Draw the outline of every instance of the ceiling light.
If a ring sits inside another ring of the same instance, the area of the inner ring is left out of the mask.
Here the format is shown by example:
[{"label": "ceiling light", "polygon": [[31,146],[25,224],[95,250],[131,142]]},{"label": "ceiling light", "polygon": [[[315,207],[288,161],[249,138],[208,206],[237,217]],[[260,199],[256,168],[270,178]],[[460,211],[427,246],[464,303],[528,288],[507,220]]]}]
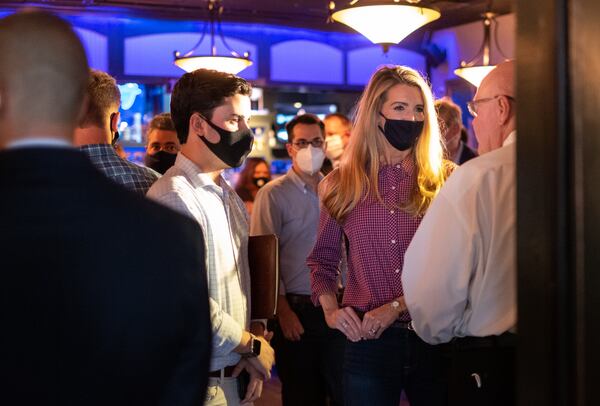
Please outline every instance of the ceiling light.
[{"label": "ceiling light", "polygon": [[[177,51],[174,52],[175,57],[174,64],[187,72],[189,72],[199,69],[210,69],[233,74],[237,74],[246,68],[252,65],[248,52],[241,56],[230,48],[223,35],[221,27],[221,16],[223,12],[222,0],[208,0],[209,23],[205,23],[202,34],[199,40],[193,48],[183,55]],[[195,55],[194,53],[204,40],[208,28],[210,39],[210,55]],[[228,55],[218,55],[215,40],[217,34],[228,51]]]},{"label": "ceiling light", "polygon": [[390,45],[399,43],[410,34],[419,28],[441,17],[440,12],[434,9],[419,6],[420,0],[410,0],[406,1],[396,0],[381,1],[359,0],[353,0],[345,7],[335,10],[336,6],[334,1],[329,2],[330,19],[346,24],[366,37],[373,43],[382,45],[386,53]]},{"label": "ceiling light", "polygon": [[491,26],[493,21],[495,24],[495,41],[496,47],[502,56],[504,56],[497,41],[498,37],[497,32],[498,24],[494,17],[497,15],[489,11],[483,14],[484,36],[483,43],[480,49],[473,59],[468,62],[462,60],[460,68],[455,69],[454,73],[466,80],[475,86],[478,87],[483,79],[489,72],[495,68],[495,65],[490,65],[491,53],[491,46],[490,46],[492,38],[491,33]]}]

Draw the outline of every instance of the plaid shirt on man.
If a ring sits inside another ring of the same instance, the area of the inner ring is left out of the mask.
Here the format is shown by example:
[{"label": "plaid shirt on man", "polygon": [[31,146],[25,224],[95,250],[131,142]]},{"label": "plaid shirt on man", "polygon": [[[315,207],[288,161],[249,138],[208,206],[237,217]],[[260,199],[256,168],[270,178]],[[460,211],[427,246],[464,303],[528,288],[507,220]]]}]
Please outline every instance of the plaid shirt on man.
[{"label": "plaid shirt on man", "polygon": [[101,171],[106,176],[115,182],[122,185],[129,190],[145,195],[150,187],[160,176],[157,172],[147,167],[142,167],[121,158],[116,153],[113,147],[108,144],[88,144],[80,147],[80,150],[85,153],[97,169]]}]

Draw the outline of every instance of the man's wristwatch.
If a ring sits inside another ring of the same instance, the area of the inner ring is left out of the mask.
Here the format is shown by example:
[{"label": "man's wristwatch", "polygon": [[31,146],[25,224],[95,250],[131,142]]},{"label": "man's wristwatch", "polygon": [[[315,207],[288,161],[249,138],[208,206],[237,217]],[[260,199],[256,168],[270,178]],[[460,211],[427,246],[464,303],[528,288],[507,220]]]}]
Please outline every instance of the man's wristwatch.
[{"label": "man's wristwatch", "polygon": [[253,334],[249,342],[249,351],[245,353],[241,353],[242,358],[252,358],[256,357],[260,355],[261,347],[261,341],[257,339]]}]

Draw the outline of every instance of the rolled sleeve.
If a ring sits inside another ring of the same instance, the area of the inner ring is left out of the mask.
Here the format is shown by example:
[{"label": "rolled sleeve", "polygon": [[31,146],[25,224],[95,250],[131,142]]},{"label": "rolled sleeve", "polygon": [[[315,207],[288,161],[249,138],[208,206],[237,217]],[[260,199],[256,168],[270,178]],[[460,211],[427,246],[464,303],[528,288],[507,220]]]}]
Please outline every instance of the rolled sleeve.
[{"label": "rolled sleeve", "polygon": [[213,357],[229,355],[241,342],[243,329],[229,314],[223,311],[219,305],[214,299],[210,298],[210,314],[213,339],[212,338]]}]

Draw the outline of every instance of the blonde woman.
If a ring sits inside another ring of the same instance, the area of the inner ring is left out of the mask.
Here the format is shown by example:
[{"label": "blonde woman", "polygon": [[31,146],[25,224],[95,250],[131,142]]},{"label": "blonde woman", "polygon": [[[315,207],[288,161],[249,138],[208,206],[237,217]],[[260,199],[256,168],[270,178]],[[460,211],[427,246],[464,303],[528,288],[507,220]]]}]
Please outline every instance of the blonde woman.
[{"label": "blonde woman", "polygon": [[[344,362],[344,396],[347,405],[398,406],[402,390],[406,392],[412,406],[445,404],[446,389],[440,349],[424,343],[409,327],[410,317],[404,304],[401,277],[404,254],[426,210],[444,182],[453,164],[443,160],[443,150],[431,90],[419,73],[406,66],[382,67],[375,72],[361,98],[347,152],[338,168],[322,181],[320,191],[322,206],[317,242],[308,258],[313,302],[322,306],[328,327],[340,330],[348,339]],[[348,246],[348,271],[346,287],[341,307],[336,300],[337,272],[341,254],[340,242],[344,235]]]}]

